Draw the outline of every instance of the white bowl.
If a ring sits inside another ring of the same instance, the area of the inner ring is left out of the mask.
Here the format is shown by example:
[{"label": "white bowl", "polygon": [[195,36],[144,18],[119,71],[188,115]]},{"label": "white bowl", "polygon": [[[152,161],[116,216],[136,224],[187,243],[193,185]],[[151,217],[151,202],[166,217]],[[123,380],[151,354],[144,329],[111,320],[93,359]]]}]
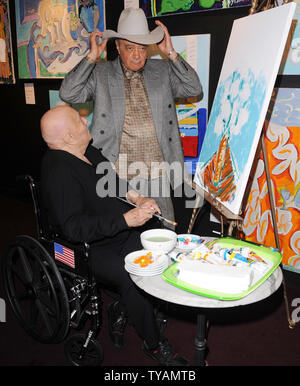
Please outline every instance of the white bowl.
[{"label": "white bowl", "polygon": [[141,242],[144,248],[151,251],[160,251],[166,253],[172,250],[176,246],[177,240],[177,234],[171,230],[163,229],[152,229],[144,232],[140,235]]}]

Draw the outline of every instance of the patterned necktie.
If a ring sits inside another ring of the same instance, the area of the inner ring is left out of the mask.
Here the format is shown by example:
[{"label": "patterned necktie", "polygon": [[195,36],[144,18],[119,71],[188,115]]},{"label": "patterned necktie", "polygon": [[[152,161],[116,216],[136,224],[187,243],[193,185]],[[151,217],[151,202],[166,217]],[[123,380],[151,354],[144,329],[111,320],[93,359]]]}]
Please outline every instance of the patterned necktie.
[{"label": "patterned necktie", "polygon": [[[146,179],[152,178],[156,178],[162,173],[159,169],[157,165],[163,162],[162,154],[158,143],[150,105],[144,82],[143,73],[143,69],[138,71],[133,71],[129,70],[123,66],[125,86],[126,103],[125,116],[120,148],[120,155],[127,154],[127,170],[125,165],[119,157],[116,163],[116,168],[122,178],[127,171],[128,179],[130,179],[138,175]],[[128,170],[134,162],[142,162],[146,166],[141,169],[137,170]],[[156,163],[156,167],[151,166],[152,161]]]}]

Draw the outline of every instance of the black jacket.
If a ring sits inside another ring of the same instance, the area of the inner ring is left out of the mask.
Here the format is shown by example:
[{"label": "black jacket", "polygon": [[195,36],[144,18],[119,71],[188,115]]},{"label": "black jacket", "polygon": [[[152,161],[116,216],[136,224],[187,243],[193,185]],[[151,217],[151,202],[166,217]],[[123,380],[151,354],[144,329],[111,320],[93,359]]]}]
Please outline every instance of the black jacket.
[{"label": "black jacket", "polygon": [[129,228],[122,214],[133,208],[114,197],[99,197],[96,190],[97,182],[102,186],[102,181],[110,179],[109,183],[116,185],[117,189],[113,194],[119,195],[121,189],[123,194],[127,192],[127,183],[119,179],[112,169],[108,168],[107,173],[98,174],[99,169],[98,165],[108,162],[100,152],[90,144],[85,154],[92,164],[88,164],[75,156],[65,151],[49,149],[44,156],[41,169],[41,189],[43,206],[47,214],[49,222],[56,231],[71,241],[78,242],[95,242],[100,246],[107,247],[120,245],[125,242],[134,230]]}]

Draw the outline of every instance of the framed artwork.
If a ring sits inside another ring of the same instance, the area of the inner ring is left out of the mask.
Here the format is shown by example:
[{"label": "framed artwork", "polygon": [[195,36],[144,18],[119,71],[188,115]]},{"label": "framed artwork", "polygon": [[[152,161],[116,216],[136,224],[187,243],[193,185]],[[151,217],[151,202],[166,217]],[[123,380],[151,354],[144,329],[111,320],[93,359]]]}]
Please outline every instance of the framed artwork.
[{"label": "framed artwork", "polygon": [[9,4],[9,0],[0,0],[0,84],[11,84],[15,83],[14,65],[13,60],[13,55],[11,41],[11,30],[10,21]]},{"label": "framed artwork", "polygon": [[[275,203],[276,219],[279,239],[281,247],[282,261],[283,267],[300,273],[300,155],[300,116],[299,112],[300,100],[300,89],[281,88],[274,90],[265,123],[265,141],[269,167],[269,171]],[[276,247],[266,178],[264,158],[260,155],[244,214],[243,231],[247,240],[266,245]]]},{"label": "framed artwork", "polygon": [[73,108],[78,111],[81,116],[83,116],[88,119],[89,123],[89,130],[91,130],[91,126],[93,114],[93,102],[89,102],[72,104],[68,104],[61,100],[59,96],[59,91],[57,90],[49,90],[49,102],[50,108],[63,105],[69,105]]},{"label": "framed artwork", "polygon": [[104,30],[105,26],[105,15],[104,0],[16,0],[16,18],[17,44],[19,75],[20,78],[62,78],[86,55],[89,49],[89,33],[95,29]]},{"label": "framed artwork", "polygon": [[[190,98],[177,101],[176,106],[177,116],[186,165],[188,173],[194,175],[195,173],[206,129],[207,123],[208,100],[209,84],[210,34],[201,34],[197,35],[172,36],[172,41],[174,49],[194,68],[198,75],[202,84],[203,90],[203,98],[200,102],[194,98]],[[150,50],[149,57],[161,59],[165,58],[155,44]]]},{"label": "framed artwork", "polygon": [[235,20],[232,29],[205,135],[194,180],[197,185],[212,196],[235,215],[240,215],[240,210],[264,121],[292,20],[295,9],[295,3],[290,3],[275,8]]},{"label": "framed artwork", "polygon": [[147,17],[153,17],[166,15],[179,13],[198,12],[212,10],[224,9],[242,6],[250,6],[252,2],[251,0],[186,0],[141,0],[141,7],[144,11]]},{"label": "framed artwork", "polygon": [[294,0],[297,6],[295,12],[291,28],[285,49],[282,62],[281,63],[279,71],[279,74],[284,75],[300,75],[300,0]]}]

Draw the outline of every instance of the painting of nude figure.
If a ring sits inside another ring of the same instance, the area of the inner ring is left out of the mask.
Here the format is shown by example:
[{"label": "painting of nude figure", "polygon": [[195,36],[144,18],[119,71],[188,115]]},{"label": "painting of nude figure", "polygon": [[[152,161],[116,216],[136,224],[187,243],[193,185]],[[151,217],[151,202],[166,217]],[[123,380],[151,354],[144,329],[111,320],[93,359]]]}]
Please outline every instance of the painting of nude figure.
[{"label": "painting of nude figure", "polygon": [[86,55],[89,49],[89,33],[96,29],[103,31],[105,27],[105,15],[104,0],[16,0],[16,9],[17,45],[19,72],[19,78],[62,78]]}]

